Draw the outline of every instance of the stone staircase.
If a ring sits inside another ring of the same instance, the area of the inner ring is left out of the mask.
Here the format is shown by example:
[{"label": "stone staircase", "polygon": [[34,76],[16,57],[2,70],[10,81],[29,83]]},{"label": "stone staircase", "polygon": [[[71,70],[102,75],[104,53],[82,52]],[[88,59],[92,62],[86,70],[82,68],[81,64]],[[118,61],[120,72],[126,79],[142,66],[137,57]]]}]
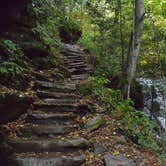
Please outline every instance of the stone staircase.
[{"label": "stone staircase", "polygon": [[15,160],[19,166],[83,166],[85,162],[86,158],[84,154],[84,150],[88,149],[91,145],[86,138],[75,138],[68,136],[69,133],[75,131],[80,130],[82,126],[78,123],[76,119],[81,117],[81,115],[89,111],[88,105],[80,103],[81,96],[77,95],[76,85],[81,80],[86,80],[89,76],[89,71],[87,65],[85,61],[84,52],[79,47],[66,44],[62,44],[61,52],[64,56],[64,64],[70,73],[70,78],[66,78],[63,82],[54,80],[50,81],[37,80],[34,87],[36,92],[37,97],[33,105],[33,110],[26,116],[25,121],[21,128],[19,133],[16,138],[11,138],[9,143],[13,148],[15,152]]}]

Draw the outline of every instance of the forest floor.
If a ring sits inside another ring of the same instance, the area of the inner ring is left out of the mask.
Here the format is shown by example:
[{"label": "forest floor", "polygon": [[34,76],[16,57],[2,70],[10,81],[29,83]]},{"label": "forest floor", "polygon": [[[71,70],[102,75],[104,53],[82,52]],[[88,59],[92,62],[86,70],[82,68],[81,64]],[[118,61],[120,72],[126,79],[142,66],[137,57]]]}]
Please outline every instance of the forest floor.
[{"label": "forest floor", "polygon": [[[103,145],[104,149],[106,149],[107,150],[101,153],[103,154],[95,154],[93,149],[89,149],[84,152],[80,151],[81,153],[85,153],[86,155],[86,166],[104,166],[103,155],[109,153],[115,156],[122,154],[126,157],[131,159],[137,161],[138,165],[139,166],[162,166],[161,162],[155,153],[154,153],[149,149],[140,149],[129,139],[127,139],[122,135],[117,132],[117,129],[122,125],[119,123],[114,119],[112,119],[109,115],[101,113],[101,109],[95,109],[97,110],[95,114],[91,115],[87,115],[81,118],[76,120],[81,124],[85,123],[88,119],[96,115],[102,114],[106,122],[104,126],[100,128],[95,131],[92,131],[85,129],[78,130],[70,133],[69,135],[65,136],[65,138],[69,137],[70,138],[71,136],[76,138],[83,137],[87,139],[91,142],[97,142]],[[25,115],[24,114],[21,118],[16,121],[11,123],[9,123],[5,126],[9,129],[11,137],[18,135],[16,134],[18,133],[20,128],[24,125]],[[60,136],[58,137],[62,139],[63,141],[64,137]],[[97,104],[95,105],[99,108]]]},{"label": "forest floor", "polygon": [[[50,88],[51,84],[51,81],[46,83],[48,85],[38,85],[37,88],[41,90],[45,86],[46,86],[45,90],[48,90],[49,94],[45,92],[46,98],[43,99],[47,102],[45,103],[38,103],[34,106],[35,104],[29,109],[27,113],[23,115],[17,120],[4,126],[10,131],[10,139],[15,140],[22,138],[21,142],[13,143],[16,151],[19,150],[16,148],[23,145],[23,141],[32,141],[36,140],[36,138],[39,140],[46,140],[50,139],[55,138],[62,141],[70,139],[78,139],[82,138],[87,139],[91,146],[85,147],[85,149],[78,147],[78,151],[74,152],[73,150],[73,156],[76,153],[80,155],[85,155],[85,163],[82,165],[89,166],[101,166],[108,165],[104,161],[106,155],[109,154],[116,157],[117,156],[122,155],[127,158],[133,160],[136,166],[160,166],[162,165],[160,161],[157,156],[151,150],[147,149],[140,149],[128,138],[118,132],[121,125],[117,120],[111,118],[107,113],[103,112],[103,108],[102,108],[96,103],[92,99],[82,96],[79,100],[79,106],[82,105],[87,106],[92,104],[94,106],[93,111],[86,111],[86,113],[80,114],[74,119],[74,126],[72,122],[72,127],[78,128],[67,133],[59,134],[53,132],[55,131],[48,131],[44,134],[48,134],[47,137],[43,137],[42,132],[40,136],[34,132],[30,130],[30,139],[29,136],[26,140],[24,133],[20,138],[20,134],[27,124],[27,116],[34,114],[46,114],[46,112],[48,117],[48,112],[42,110],[47,105],[47,111],[50,109],[50,106],[60,106],[60,110],[66,103],[63,101],[64,97],[60,98],[60,105],[55,102],[59,102],[59,98],[58,100],[56,94],[50,99],[51,92]],[[16,152],[18,157],[24,159],[28,157],[37,157],[42,158],[50,154],[48,151],[35,153],[32,149],[28,152],[28,150],[21,147],[20,149],[24,151]],[[81,79],[85,81],[88,77],[83,69],[81,70],[84,74],[79,75],[71,74],[73,79],[67,81],[66,88],[68,90],[73,88],[68,84],[76,84],[81,83]],[[102,116],[105,122],[104,124],[100,126],[93,130],[89,128],[85,127],[89,120],[91,120],[98,116]],[[82,61],[80,57],[78,65],[75,63],[73,58],[75,53],[80,54],[81,50],[75,48],[73,49],[69,47],[66,54],[74,55],[71,61],[66,61],[70,64],[73,63],[72,69],[82,66]],[[48,119],[42,119],[41,123],[38,124],[39,126],[52,124],[53,121],[49,121]],[[69,113],[66,107],[62,115],[63,117],[65,112],[69,115],[75,114],[75,105],[71,104],[73,110]],[[36,121],[32,120],[30,122],[30,128],[36,125]],[[70,93],[67,92],[68,97],[79,94],[74,92]],[[36,89],[32,89],[31,92],[24,92],[34,94],[38,93]],[[69,127],[68,123],[62,120],[61,122],[65,127]],[[57,110],[51,112],[56,114],[57,117],[61,112],[56,112]],[[56,89],[61,88],[61,93],[64,93],[63,88],[65,88],[60,86]],[[54,82],[53,89],[58,85]],[[38,109],[34,108],[36,107],[40,107],[40,111]],[[44,121],[48,120],[48,124]],[[46,74],[46,71],[41,72]],[[30,84],[35,84],[35,81]],[[47,99],[49,95],[49,100]],[[62,157],[60,153],[58,154]]]}]

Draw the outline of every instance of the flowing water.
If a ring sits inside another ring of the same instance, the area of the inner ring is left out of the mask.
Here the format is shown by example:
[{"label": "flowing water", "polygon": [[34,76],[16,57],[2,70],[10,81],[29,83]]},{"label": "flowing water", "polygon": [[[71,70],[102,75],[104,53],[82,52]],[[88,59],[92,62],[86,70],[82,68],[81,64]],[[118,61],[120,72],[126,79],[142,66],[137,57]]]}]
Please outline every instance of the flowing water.
[{"label": "flowing water", "polygon": [[166,131],[166,78],[162,79],[155,79],[143,78],[139,78],[138,80],[142,86],[144,98],[144,108],[145,114],[156,122],[160,127]]}]

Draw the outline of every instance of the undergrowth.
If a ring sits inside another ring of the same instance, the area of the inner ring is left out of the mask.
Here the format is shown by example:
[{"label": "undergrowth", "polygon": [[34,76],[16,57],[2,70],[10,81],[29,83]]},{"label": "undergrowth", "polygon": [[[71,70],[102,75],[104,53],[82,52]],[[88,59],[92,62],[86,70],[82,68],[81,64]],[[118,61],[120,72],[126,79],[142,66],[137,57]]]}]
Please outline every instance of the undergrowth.
[{"label": "undergrowth", "polygon": [[27,74],[32,70],[31,66],[27,57],[25,57],[22,50],[19,46],[19,45],[14,42],[11,40],[5,39],[1,39],[0,42],[0,76],[1,84],[7,87],[19,89],[25,89],[25,85],[26,87],[28,85],[29,77]]},{"label": "undergrowth", "polygon": [[17,44],[10,40],[5,39],[1,39],[0,42],[0,47],[4,48],[3,49],[3,52],[1,54],[0,71],[0,75],[4,75],[8,74],[13,76],[13,77],[20,74],[24,71],[30,70],[30,68],[27,61],[26,57],[24,56],[22,51],[20,47]]},{"label": "undergrowth", "polygon": [[99,75],[91,77],[91,82],[86,84],[81,87],[80,88],[80,92],[84,94],[84,95],[88,95],[91,94],[91,97],[97,101],[112,117],[120,121],[123,127],[123,128],[120,129],[126,136],[130,138],[136,143],[138,147],[147,148],[151,148],[151,149],[156,151],[159,149],[156,138],[155,137],[153,131],[155,127],[154,123],[145,116],[143,111],[136,110],[133,105],[133,102],[130,100],[123,100],[122,98],[121,91],[119,90],[113,90],[105,86],[109,83],[109,80],[103,75]]}]

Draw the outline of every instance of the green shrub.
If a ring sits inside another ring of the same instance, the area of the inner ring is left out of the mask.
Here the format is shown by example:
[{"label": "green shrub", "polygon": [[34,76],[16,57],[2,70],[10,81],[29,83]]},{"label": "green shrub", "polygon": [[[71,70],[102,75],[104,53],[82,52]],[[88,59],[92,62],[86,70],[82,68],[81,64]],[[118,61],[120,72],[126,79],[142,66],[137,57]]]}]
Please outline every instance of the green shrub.
[{"label": "green shrub", "polygon": [[58,12],[55,1],[51,0],[52,1],[46,0],[34,0],[33,2],[34,6],[34,10],[36,15],[37,25],[33,30],[33,31],[39,35],[43,43],[43,44],[47,46],[51,53],[54,57],[52,58],[56,59],[59,52],[58,45],[59,47],[59,38],[58,27],[59,21],[58,16]]},{"label": "green shrub", "polygon": [[14,62],[10,62],[6,61],[4,63],[3,61],[0,65],[0,75],[6,75],[4,74],[15,76],[19,74],[23,71],[23,69],[15,63]]},{"label": "green shrub", "polygon": [[133,137],[138,145],[138,147],[146,147],[150,148],[154,150],[158,150],[158,147],[156,139],[153,133],[153,130],[155,126],[152,122],[151,120],[150,120],[146,117],[145,116],[143,111],[136,110],[133,106],[133,102],[130,100],[124,100],[123,102],[121,92],[120,90],[113,90],[105,86],[109,81],[104,75],[102,76],[100,75],[98,76],[91,77],[91,82],[87,84],[86,84],[81,88],[81,92],[82,92],[87,95],[91,94],[91,95],[94,99],[98,101],[99,104],[103,106],[108,113],[114,118],[120,121],[122,125],[122,130],[126,133],[128,137]]},{"label": "green shrub", "polygon": [[5,39],[1,39],[0,42],[1,49],[6,52],[4,56],[3,54],[4,57],[2,57],[2,62],[0,64],[0,73],[1,75],[8,74],[14,76],[18,75],[19,74],[24,70],[29,70],[31,69],[27,61],[27,59],[24,55],[21,48],[15,43],[13,41]]},{"label": "green shrub", "polygon": [[18,51],[18,47],[17,46],[13,41],[5,39],[1,39],[0,44],[0,45],[4,46],[7,50],[8,51],[11,53],[16,53]]}]

